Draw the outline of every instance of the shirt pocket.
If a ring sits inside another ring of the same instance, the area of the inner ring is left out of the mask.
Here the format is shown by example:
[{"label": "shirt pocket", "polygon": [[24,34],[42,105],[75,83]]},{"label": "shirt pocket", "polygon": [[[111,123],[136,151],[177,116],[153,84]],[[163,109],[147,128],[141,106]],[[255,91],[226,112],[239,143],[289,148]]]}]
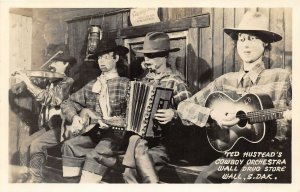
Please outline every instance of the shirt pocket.
[{"label": "shirt pocket", "polygon": [[119,95],[115,96],[110,98],[110,105],[112,110],[112,114],[115,116],[119,116],[124,115],[126,111],[126,107],[127,105],[125,97],[123,97]]},{"label": "shirt pocket", "polygon": [[96,102],[97,96],[94,94],[88,94],[86,97],[86,107],[91,109],[95,109]]}]

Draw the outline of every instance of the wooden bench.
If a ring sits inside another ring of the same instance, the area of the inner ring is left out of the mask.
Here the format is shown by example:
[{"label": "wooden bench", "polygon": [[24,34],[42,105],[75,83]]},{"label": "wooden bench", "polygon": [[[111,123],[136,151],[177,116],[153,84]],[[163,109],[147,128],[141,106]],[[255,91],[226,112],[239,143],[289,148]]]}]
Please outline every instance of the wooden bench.
[{"label": "wooden bench", "polygon": [[[220,155],[220,154],[211,149],[207,141],[205,129],[200,129],[196,126],[192,127],[180,129],[172,129],[172,132],[169,136],[169,140],[173,142],[167,143],[170,150],[169,153],[171,160],[172,164],[165,166],[158,174],[160,178],[163,183],[194,183],[194,182],[199,174],[206,166]],[[57,146],[48,150],[48,154],[45,172],[44,174],[47,178],[47,182],[64,182],[62,175],[62,163],[60,151],[60,146]],[[124,183],[122,176],[122,171],[116,171],[112,170],[104,179],[109,183]],[[180,162],[180,160],[185,160],[187,161]]]},{"label": "wooden bench", "polygon": [[[169,164],[166,166],[158,173],[160,178],[163,183],[194,183],[197,177],[200,173],[206,166],[180,166],[172,164]],[[46,165],[44,170],[43,168],[43,173],[48,183],[63,183],[65,182],[63,177],[62,176],[62,163],[61,158],[48,155]],[[121,172],[117,170],[112,170],[104,179],[105,182],[110,183],[124,183]]]}]

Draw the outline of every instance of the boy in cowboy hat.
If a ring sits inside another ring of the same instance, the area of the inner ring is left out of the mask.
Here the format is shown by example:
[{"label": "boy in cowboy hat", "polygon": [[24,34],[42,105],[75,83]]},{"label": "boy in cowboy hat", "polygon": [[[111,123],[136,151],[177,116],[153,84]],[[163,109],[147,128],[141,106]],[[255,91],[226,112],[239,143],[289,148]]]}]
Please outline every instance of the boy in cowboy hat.
[{"label": "boy in cowboy hat", "polygon": [[[234,72],[222,75],[209,84],[208,86],[197,93],[192,97],[180,103],[178,107],[179,116],[184,122],[194,124],[203,127],[212,120],[216,121],[220,127],[224,129],[237,124],[239,120],[234,113],[230,113],[231,108],[226,111],[218,111],[205,107],[205,101],[208,95],[215,91],[231,92],[241,96],[246,93],[263,94],[267,94],[272,100],[275,108],[282,108],[291,107],[292,101],[292,92],[291,75],[286,69],[266,69],[264,64],[262,58],[266,50],[270,48],[270,44],[281,40],[283,38],[278,34],[268,30],[268,20],[265,16],[258,12],[247,12],[242,19],[241,22],[237,28],[227,28],[223,31],[230,36],[236,43],[237,47],[237,51],[243,62],[239,72]],[[291,111],[284,112],[284,119],[277,120],[277,133],[275,138],[269,142],[262,142],[247,146],[241,144],[239,149],[241,155],[245,151],[278,151],[282,152],[283,156],[288,159],[290,151],[288,136],[291,130],[289,122],[291,119]],[[245,158],[242,164],[236,166],[238,171],[234,172],[218,171],[218,167],[224,165],[215,163],[218,161],[212,162],[207,169],[203,170],[195,182],[204,183],[247,182],[272,182],[269,178],[266,181],[250,179],[247,176],[252,174],[251,171],[241,171],[245,165],[247,158]],[[240,177],[234,178],[222,179],[224,173],[240,175]],[[278,182],[284,179],[288,179],[288,177],[281,175],[281,177],[273,181]],[[235,158],[222,156],[225,161],[236,160]],[[261,164],[258,167],[263,171],[265,165]],[[257,171],[255,174],[262,173]]]},{"label": "boy in cowboy hat", "polygon": [[115,116],[121,117],[125,116],[127,104],[126,96],[129,79],[125,77],[120,76],[122,68],[124,64],[120,57],[125,57],[129,50],[125,47],[116,44],[114,40],[102,39],[101,45],[97,51],[92,57],[97,61],[102,74],[97,79],[93,80],[76,92],[71,95],[69,99],[64,102],[61,107],[67,121],[72,123],[71,127],[73,132],[83,129],[84,119],[78,115],[83,109],[89,109],[94,114],[93,118],[97,121],[98,125],[89,132],[78,136],[64,142],[62,147],[63,161],[63,175],[67,182],[100,183],[104,175],[108,170],[116,164],[117,160],[116,152],[119,148],[123,140],[123,136],[114,133],[115,131],[103,121]]},{"label": "boy in cowboy hat", "polygon": [[40,88],[33,83],[25,73],[20,71],[16,73],[17,78],[23,81],[30,93],[34,96],[35,100],[41,103],[41,109],[39,117],[39,131],[36,132],[27,139],[23,141],[20,147],[20,164],[25,167],[29,166],[29,170],[18,178],[17,182],[43,182],[42,170],[46,157],[45,153],[46,149],[56,145],[60,142],[60,128],[61,124],[60,109],[60,103],[69,97],[70,90],[73,84],[74,80],[66,75],[66,73],[72,65],[76,62],[75,58],[70,56],[67,46],[63,44],[56,45],[52,45],[52,48],[49,53],[52,56],[56,55],[43,67],[47,70],[54,72],[53,75],[57,75],[58,78],[50,79],[49,83],[45,89]]},{"label": "boy in cowboy hat", "polygon": [[[141,180],[144,183],[158,183],[159,179],[157,173],[169,160],[166,150],[164,137],[169,127],[173,125],[176,121],[177,117],[176,109],[179,102],[190,97],[191,95],[181,75],[172,71],[168,66],[167,60],[170,52],[174,52],[179,50],[179,48],[171,49],[169,36],[165,33],[161,32],[151,32],[146,34],[142,50],[138,50],[138,52],[143,53],[145,59],[144,66],[148,69],[149,73],[141,81],[154,84],[160,87],[169,88],[173,89],[173,96],[170,109],[159,109],[155,115],[155,119],[160,123],[159,129],[150,130],[154,132],[154,136],[146,135],[145,139],[137,135],[131,136],[127,150],[122,164],[127,167],[123,175],[126,183],[136,183]],[[138,175],[142,177],[138,179]],[[149,133],[148,129],[147,133]]]}]

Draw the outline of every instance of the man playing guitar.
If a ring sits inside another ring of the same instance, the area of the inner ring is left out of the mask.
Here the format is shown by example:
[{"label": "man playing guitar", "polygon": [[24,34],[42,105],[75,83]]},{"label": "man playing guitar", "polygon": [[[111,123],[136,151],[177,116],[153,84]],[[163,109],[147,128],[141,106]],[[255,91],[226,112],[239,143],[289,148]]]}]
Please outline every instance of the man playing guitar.
[{"label": "man playing guitar", "polygon": [[[129,83],[129,79],[125,77],[121,77],[121,71],[125,65],[121,57],[125,57],[129,50],[125,47],[116,44],[113,39],[101,39],[101,45],[92,57],[96,60],[101,71],[101,75],[97,79],[93,80],[76,92],[71,95],[68,100],[64,101],[61,107],[67,122],[71,123],[71,132],[75,133],[82,132],[83,129],[86,129],[87,120],[86,115],[78,115],[85,114],[95,121],[97,125],[91,131],[68,140],[64,142],[62,147],[63,167],[63,175],[67,182],[96,183],[100,182],[107,171],[116,164],[117,160],[117,154],[116,154],[123,139],[122,133],[118,134],[113,130],[113,126],[107,124],[107,120],[116,117],[125,117],[127,105],[127,100],[126,96]],[[87,108],[89,112],[84,112]]]},{"label": "man playing guitar", "polygon": [[[243,64],[240,71],[225,74],[217,78],[206,87],[197,93],[192,97],[180,103],[178,107],[178,113],[180,118],[187,124],[192,123],[201,127],[205,127],[208,123],[213,122],[225,131],[242,121],[234,107],[224,107],[219,110],[213,109],[211,103],[207,104],[207,97],[216,92],[224,92],[237,95],[241,97],[247,94],[263,94],[268,96],[276,109],[281,108],[291,108],[292,100],[292,89],[291,76],[290,72],[284,69],[266,69],[262,59],[265,52],[270,49],[270,43],[279,41],[283,38],[278,34],[268,30],[268,19],[259,12],[252,12],[248,11],[244,16],[237,28],[230,28],[224,29],[224,32],[230,36],[236,44],[238,54],[242,60]],[[248,151],[280,151],[285,155],[286,159],[290,159],[290,146],[289,134],[291,131],[291,110],[286,110],[283,114],[283,119],[277,120],[277,126],[272,127],[273,129],[266,131],[272,131],[275,136],[268,141],[260,142],[246,146],[243,139],[237,142],[239,147],[239,152]],[[260,180],[242,179],[238,178],[234,179],[222,179],[223,171],[217,171],[219,165],[214,160],[198,177],[196,182],[203,183],[245,182],[261,182]],[[221,105],[229,99],[224,99],[225,94],[219,94],[217,99]],[[238,166],[238,173],[242,174],[241,178],[245,178],[249,172],[240,172],[245,163]],[[216,145],[217,148],[222,143],[220,139]],[[229,160],[233,157],[224,157],[223,158]],[[289,178],[282,176],[282,180]],[[234,134],[226,139],[231,139]],[[236,150],[236,148],[230,148],[230,150]],[[240,116],[244,117],[247,115],[243,114]],[[252,127],[249,123],[247,126]]]}]

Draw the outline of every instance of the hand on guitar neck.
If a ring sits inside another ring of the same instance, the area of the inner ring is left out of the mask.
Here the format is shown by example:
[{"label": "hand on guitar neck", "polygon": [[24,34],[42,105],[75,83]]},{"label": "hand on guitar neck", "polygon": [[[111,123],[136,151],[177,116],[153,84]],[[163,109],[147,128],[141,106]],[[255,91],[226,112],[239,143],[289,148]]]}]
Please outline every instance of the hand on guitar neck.
[{"label": "hand on guitar neck", "polygon": [[239,118],[237,118],[235,113],[228,113],[223,111],[213,110],[212,110],[210,114],[211,119],[212,119],[217,122],[218,125],[222,128],[228,128],[235,125],[239,122]]}]

